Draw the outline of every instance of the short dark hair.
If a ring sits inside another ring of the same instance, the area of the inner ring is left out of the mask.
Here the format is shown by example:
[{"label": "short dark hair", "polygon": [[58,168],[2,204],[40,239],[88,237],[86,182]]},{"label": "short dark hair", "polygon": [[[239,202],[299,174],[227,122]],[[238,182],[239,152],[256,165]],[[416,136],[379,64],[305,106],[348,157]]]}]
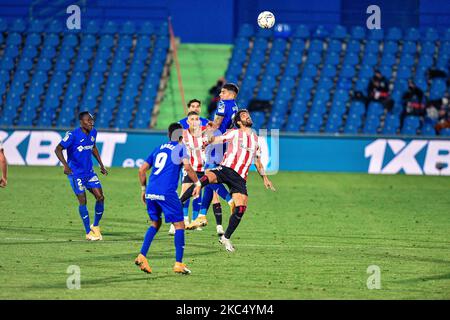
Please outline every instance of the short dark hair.
[{"label": "short dark hair", "polygon": [[[182,130],[183,128],[181,124],[179,123],[171,123],[168,128],[168,134],[171,141],[179,141],[182,137]],[[174,136],[173,137],[174,133],[176,133],[176,135]],[[178,129],[178,133],[175,132],[177,131]]]},{"label": "short dark hair", "polygon": [[85,115],[89,115],[93,120],[94,118],[93,116],[90,112],[86,111],[82,111],[84,112],[80,112],[79,115],[79,120],[82,120]]},{"label": "short dark hair", "polygon": [[241,114],[244,113],[248,113],[250,112],[246,109],[241,109],[237,111],[235,115],[233,121],[234,119],[234,126],[238,128],[240,128],[240,126],[236,123],[239,121],[241,121]]},{"label": "short dark hair", "polygon": [[191,104],[196,102],[200,104],[201,106],[201,101],[197,99],[192,99],[187,103],[187,107],[190,107]]},{"label": "short dark hair", "polygon": [[199,116],[199,114],[198,113],[194,111],[190,111],[187,115],[187,117],[192,116],[190,115],[195,115]]},{"label": "short dark hair", "polygon": [[223,88],[227,90],[235,92],[235,93],[237,96],[239,92],[239,88],[236,84],[232,83],[227,83],[222,86],[222,88]]}]

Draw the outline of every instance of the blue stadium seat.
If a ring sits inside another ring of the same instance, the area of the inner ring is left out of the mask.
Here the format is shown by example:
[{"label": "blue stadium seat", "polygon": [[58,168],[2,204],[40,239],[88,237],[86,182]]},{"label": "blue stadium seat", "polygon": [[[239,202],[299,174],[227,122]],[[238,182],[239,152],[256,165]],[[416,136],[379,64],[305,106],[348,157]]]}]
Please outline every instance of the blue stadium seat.
[{"label": "blue stadium seat", "polygon": [[352,27],[351,32],[351,36],[352,38],[357,40],[361,40],[365,38],[365,29],[359,26],[354,26],[356,27]]},{"label": "blue stadium seat", "polygon": [[389,28],[388,32],[385,38],[387,40],[398,41],[402,39],[402,31],[400,28],[392,27],[394,28]]},{"label": "blue stadium seat", "polygon": [[146,22],[142,23],[140,27],[138,33],[142,35],[150,35],[155,33],[153,32],[155,32],[153,23],[149,21],[144,21]]},{"label": "blue stadium seat", "polygon": [[122,26],[120,30],[120,33],[125,34],[131,35],[135,33],[136,29],[136,28],[135,24],[131,21],[126,21]]},{"label": "blue stadium seat", "polygon": [[416,42],[412,41],[405,41],[403,44],[403,51],[401,52],[406,53],[412,54],[416,53],[417,49],[417,45]]},{"label": "blue stadium seat", "polygon": [[365,52],[366,54],[369,53],[377,54],[379,50],[380,44],[381,43],[375,40],[368,40],[365,46]]},{"label": "blue stadium seat", "polygon": [[27,26],[25,20],[18,18],[19,19],[15,19],[9,29],[14,32],[23,32],[26,30]]},{"label": "blue stadium seat", "polygon": [[309,38],[310,34],[309,28],[305,25],[298,25],[293,35],[294,38],[299,38],[304,39]]},{"label": "blue stadium seat", "polygon": [[376,40],[378,41],[383,40],[384,36],[384,30],[382,29],[371,29],[373,30],[368,30],[368,39],[371,40]]},{"label": "blue stadium seat", "polygon": [[439,38],[438,32],[433,28],[430,27],[426,29],[424,36],[425,40],[430,41],[437,41]]},{"label": "blue stadium seat", "polygon": [[47,25],[46,30],[48,32],[51,34],[54,34],[62,32],[64,30],[61,22],[60,21],[55,19],[56,20],[53,20]]},{"label": "blue stadium seat", "polygon": [[347,37],[347,32],[346,27],[345,27],[341,25],[337,25],[333,30],[330,36],[333,39],[343,39]]},{"label": "blue stadium seat", "polygon": [[361,49],[361,43],[357,40],[351,39],[347,44],[347,52],[359,53]]},{"label": "blue stadium seat", "polygon": [[100,31],[100,33],[107,34],[114,34],[118,32],[118,28],[117,24],[113,21],[109,21],[105,22]]},{"label": "blue stadium seat", "polygon": [[318,25],[313,34],[313,37],[318,39],[322,39],[326,38],[329,34],[328,30],[322,25]]},{"label": "blue stadium seat", "polygon": [[342,43],[341,41],[336,39],[332,39],[328,44],[327,52],[334,52],[338,54],[341,52],[342,48]]},{"label": "blue stadium seat", "polygon": [[416,41],[420,39],[420,33],[418,29],[414,28],[409,28],[408,30],[407,28],[405,40],[410,41]]}]

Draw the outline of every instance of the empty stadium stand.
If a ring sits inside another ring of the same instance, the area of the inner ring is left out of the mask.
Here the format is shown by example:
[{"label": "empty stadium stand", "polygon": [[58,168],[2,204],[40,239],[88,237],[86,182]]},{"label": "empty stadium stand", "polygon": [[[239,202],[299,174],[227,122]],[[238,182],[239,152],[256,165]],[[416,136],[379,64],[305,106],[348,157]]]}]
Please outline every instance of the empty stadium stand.
[{"label": "empty stadium stand", "polygon": [[0,18],[0,125],[11,126],[71,127],[76,124],[78,111],[89,110],[96,116],[96,126],[100,128],[112,128],[123,129],[128,128],[147,129],[149,125],[169,47],[168,23],[154,25],[149,21],[136,26],[132,21],[119,24],[112,21],[100,22],[91,19],[81,31],[71,31],[56,20],[46,25],[42,21],[17,19],[11,24]]},{"label": "empty stadium stand", "polygon": [[[442,33],[430,28],[424,30],[391,28],[386,30],[367,30],[360,27],[354,27],[349,30],[343,26],[337,26],[330,30],[320,26],[313,30],[304,25],[297,26],[288,38],[278,37],[273,30],[261,29],[255,30],[252,25],[242,25],[236,38],[233,53],[225,76],[228,81],[235,82],[241,87],[238,104],[246,107],[252,99],[269,101],[271,106],[270,110],[251,112],[256,128],[279,128],[287,132],[363,134],[435,135],[434,123],[427,118],[423,119],[416,116],[407,116],[401,128],[400,116],[402,111],[401,98],[407,87],[407,79],[412,79],[424,91],[426,99],[433,100],[448,96],[449,92],[445,79],[428,80],[426,74],[428,68],[434,68],[449,72],[450,44],[450,29]],[[394,109],[389,113],[380,103],[372,102],[366,107],[363,102],[352,100],[353,92],[360,91],[366,93],[369,80],[377,67],[390,81],[391,97],[394,101]],[[441,135],[448,135],[449,130],[442,130]]]}]

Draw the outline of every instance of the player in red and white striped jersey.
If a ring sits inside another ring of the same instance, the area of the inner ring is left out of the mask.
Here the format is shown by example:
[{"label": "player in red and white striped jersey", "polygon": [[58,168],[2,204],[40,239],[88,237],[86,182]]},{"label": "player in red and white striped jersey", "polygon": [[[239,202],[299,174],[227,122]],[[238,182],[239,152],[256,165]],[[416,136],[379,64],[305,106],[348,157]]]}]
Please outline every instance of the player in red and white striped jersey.
[{"label": "player in red and white striped jersey", "polygon": [[[236,206],[233,213],[230,218],[228,227],[224,234],[219,241],[225,246],[226,250],[232,252],[234,248],[229,239],[239,224],[247,207],[248,198],[246,181],[250,165],[254,162],[257,170],[261,177],[266,188],[275,191],[271,181],[267,177],[260,159],[260,150],[257,136],[251,128],[253,123],[248,110],[242,109],[236,113],[234,120],[235,125],[238,129],[229,130],[224,134],[220,136],[212,136],[209,142],[217,144],[222,143],[227,143],[227,149],[220,166],[216,168],[206,171],[205,175],[199,179],[203,187],[211,183],[223,183],[228,186]],[[194,185],[184,192],[180,200],[183,202],[190,197],[194,189]]]}]

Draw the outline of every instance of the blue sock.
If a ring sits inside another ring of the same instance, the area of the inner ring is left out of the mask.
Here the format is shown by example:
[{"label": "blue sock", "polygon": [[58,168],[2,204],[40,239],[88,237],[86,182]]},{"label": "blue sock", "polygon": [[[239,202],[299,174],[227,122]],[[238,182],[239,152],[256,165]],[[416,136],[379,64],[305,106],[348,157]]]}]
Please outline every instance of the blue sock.
[{"label": "blue sock", "polygon": [[86,206],[87,205],[80,205],[79,208],[79,213],[85,228],[86,233],[87,235],[90,231],[90,222],[88,210]]},{"label": "blue sock", "polygon": [[227,201],[229,201],[231,198],[231,196],[223,184],[219,184],[216,190],[216,191],[221,198]]},{"label": "blue sock", "polygon": [[205,215],[206,215],[213,198],[213,186],[217,186],[214,184],[212,185],[207,185],[204,189],[203,197],[202,200],[201,213]]},{"label": "blue sock", "polygon": [[140,253],[145,256],[147,255],[148,251],[153,240],[157,232],[157,230],[154,226],[150,226],[152,227],[149,227],[145,235],[143,243],[141,249]]},{"label": "blue sock", "polygon": [[94,226],[98,226],[103,214],[104,210],[104,203],[102,202],[96,202],[95,209]]},{"label": "blue sock", "polygon": [[188,217],[189,215],[189,211],[190,199],[188,199],[183,205],[183,213],[184,217]]},{"label": "blue sock", "polygon": [[177,229],[175,232],[174,241],[176,253],[176,262],[182,262],[184,252],[185,240],[185,236],[184,229]]}]

